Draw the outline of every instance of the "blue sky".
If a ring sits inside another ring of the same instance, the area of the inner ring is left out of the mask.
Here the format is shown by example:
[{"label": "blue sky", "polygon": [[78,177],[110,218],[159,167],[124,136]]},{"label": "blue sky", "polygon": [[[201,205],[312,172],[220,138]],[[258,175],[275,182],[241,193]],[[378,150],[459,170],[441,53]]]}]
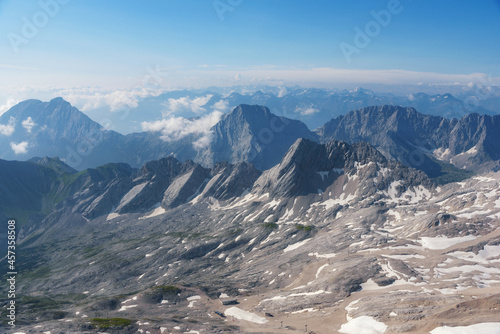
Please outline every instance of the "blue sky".
[{"label": "blue sky", "polygon": [[[340,47],[341,42],[355,47],[355,26],[365,33],[366,25],[376,22],[370,11],[388,11],[391,1],[364,1],[230,0],[126,1],[69,0],[0,0],[0,87],[3,97],[18,90],[33,94],[39,89],[72,89],[84,87],[99,89],[129,89],[146,85],[170,88],[176,87],[225,86],[241,83],[260,83],[333,85],[375,83],[395,84],[428,83],[466,83],[490,75],[495,84],[500,74],[500,2],[495,0],[461,1],[401,0],[386,26],[379,25],[368,45],[359,48],[347,61]],[[24,22],[35,23],[37,19],[40,26],[34,36],[23,36]],[[44,18],[42,3],[58,3],[58,8]],[[156,80],[149,76],[152,69],[162,79]],[[228,9],[223,13],[217,12],[216,6]]]}]

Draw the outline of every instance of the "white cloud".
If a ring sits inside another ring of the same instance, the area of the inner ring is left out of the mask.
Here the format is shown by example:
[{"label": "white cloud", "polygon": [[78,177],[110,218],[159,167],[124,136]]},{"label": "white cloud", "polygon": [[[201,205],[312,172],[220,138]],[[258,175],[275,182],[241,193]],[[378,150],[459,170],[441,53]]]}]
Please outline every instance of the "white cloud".
[{"label": "white cloud", "polygon": [[32,133],[31,132],[33,128],[33,127],[37,125],[32,119],[31,116],[26,119],[22,121],[22,126],[26,129],[28,133]]},{"label": "white cloud", "polygon": [[136,108],[138,105],[139,99],[151,96],[157,96],[161,94],[161,90],[144,88],[130,90],[100,91],[92,88],[84,89],[71,89],[58,91],[58,94],[73,105],[83,111],[93,110],[102,107],[109,107],[111,111],[121,110],[124,108]]},{"label": "white cloud", "polygon": [[281,86],[280,88],[279,86],[279,91],[277,97],[281,98],[282,97],[283,97],[288,94],[288,91],[286,87],[285,86]]},{"label": "white cloud", "polygon": [[0,106],[0,116],[10,109],[12,107],[21,101],[21,100],[12,99],[8,99],[5,104]]},{"label": "white cloud", "polygon": [[173,117],[153,122],[143,122],[141,123],[143,131],[161,132],[161,136],[160,138],[166,141],[173,141],[178,140],[190,135],[196,135],[199,137],[193,142],[193,146],[197,149],[205,148],[211,143],[212,135],[210,128],[216,124],[220,119],[223,113],[219,111],[215,111],[202,117],[194,119],[189,119],[182,117]]},{"label": "white cloud", "polygon": [[301,115],[305,116],[307,115],[311,115],[315,113],[319,112],[319,110],[310,106],[308,107],[297,107],[295,110],[295,112],[300,114]]},{"label": "white cloud", "polygon": [[220,100],[213,105],[213,109],[219,111],[224,112],[229,110],[229,102],[225,100]]},{"label": "white cloud", "polygon": [[193,142],[193,147],[198,150],[200,150],[208,147],[212,141],[213,137],[213,133],[211,132],[206,132],[208,133],[204,133],[200,138]]},{"label": "white cloud", "polygon": [[13,142],[10,143],[11,148],[17,156],[19,154],[24,154],[28,152],[28,143],[27,141],[23,141],[17,144]]},{"label": "white cloud", "polygon": [[177,99],[171,98],[163,104],[165,108],[163,112],[164,116],[166,116],[184,112],[193,112],[196,114],[201,114],[206,112],[206,109],[202,107],[209,102],[213,95],[208,95],[191,99],[188,97],[184,97]]},{"label": "white cloud", "polygon": [[8,123],[6,125],[2,124],[0,124],[0,134],[7,136],[11,136],[14,133],[15,129],[15,118],[11,116],[9,119]]}]

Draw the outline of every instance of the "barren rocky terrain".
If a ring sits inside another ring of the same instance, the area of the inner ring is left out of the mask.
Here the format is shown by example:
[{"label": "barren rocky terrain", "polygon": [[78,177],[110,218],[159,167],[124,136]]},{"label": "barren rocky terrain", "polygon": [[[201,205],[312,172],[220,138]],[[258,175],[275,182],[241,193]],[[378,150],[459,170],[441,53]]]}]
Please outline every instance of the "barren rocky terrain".
[{"label": "barren rocky terrain", "polygon": [[[150,164],[138,174],[122,174],[120,181],[89,183],[74,193],[73,199],[54,211],[40,223],[24,227],[19,247],[24,250],[21,262],[32,264],[18,275],[18,288],[21,292],[18,333],[288,333],[306,331],[317,333],[446,333],[447,327],[477,325],[495,328],[500,304],[500,173],[486,173],[458,182],[437,186],[422,173],[388,160],[368,145],[348,145],[339,141],[324,145],[298,139],[278,165],[261,173],[243,165],[223,165],[204,172],[191,163],[180,165],[171,160],[167,163],[172,173],[159,174],[153,166],[165,166],[166,161]],[[121,188],[122,196],[108,199],[107,191]],[[98,211],[109,206],[112,210],[100,215]],[[163,188],[154,182],[161,177]],[[153,199],[158,204],[151,204],[143,199]]]}]

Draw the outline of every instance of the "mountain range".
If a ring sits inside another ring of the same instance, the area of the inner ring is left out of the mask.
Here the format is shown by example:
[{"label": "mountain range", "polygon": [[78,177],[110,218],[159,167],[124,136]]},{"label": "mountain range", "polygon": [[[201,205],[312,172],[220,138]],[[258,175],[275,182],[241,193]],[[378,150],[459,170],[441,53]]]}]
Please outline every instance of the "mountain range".
[{"label": "mountain range", "polygon": [[126,100],[129,104],[122,107],[115,106],[113,111],[105,105],[92,109],[85,105],[85,112],[95,120],[102,124],[109,124],[113,130],[126,134],[133,132],[141,132],[141,122],[159,120],[163,117],[182,117],[189,118],[203,116],[215,110],[226,112],[241,104],[254,105],[262,105],[268,107],[273,114],[299,120],[306,124],[311,129],[315,129],[321,126],[332,118],[344,115],[350,111],[376,105],[399,105],[412,107],[425,114],[449,118],[460,118],[471,112],[487,115],[494,115],[499,113],[498,106],[498,93],[476,89],[456,91],[455,95],[447,93],[438,94],[416,93],[401,95],[376,92],[368,89],[358,88],[351,90],[332,90],[313,88],[257,86],[255,87],[234,87],[225,90],[215,87],[204,90],[180,90],[163,93],[157,96],[131,98],[135,103]]},{"label": "mountain range", "polygon": [[332,119],[314,131],[309,130],[305,124],[300,121],[272,114],[266,106],[240,105],[221,117],[215,125],[200,132],[190,132],[182,136],[165,138],[163,129],[124,135],[103,128],[61,98],[46,102],[30,100],[22,102],[0,116],[2,159],[25,159],[47,156],[57,156],[75,169],[82,170],[113,162],[122,162],[137,168],[149,161],[171,155],[181,161],[192,160],[208,168],[219,162],[239,163],[244,161],[253,163],[258,169],[265,170],[278,163],[290,145],[300,137],[323,143],[333,139],[353,143],[367,141],[389,158],[424,171],[432,178],[440,178],[445,181],[459,178],[471,171],[498,170],[500,157],[499,136],[500,116],[469,114],[457,120],[421,114],[412,108],[388,105],[358,109]]},{"label": "mountain range", "polygon": [[[78,172],[57,158],[34,158],[29,161],[0,161],[0,219],[16,218],[18,233],[16,265],[18,269],[16,288],[24,293],[17,298],[18,325],[20,331],[110,333],[165,332],[236,333],[296,331],[305,328],[320,333],[341,332],[363,325],[378,331],[421,333],[446,326],[459,326],[495,321],[498,298],[500,242],[498,231],[500,175],[492,172],[441,185],[421,171],[386,157],[368,142],[351,143],[331,139],[322,144],[312,139],[299,138],[293,142],[274,166],[264,171],[245,161],[236,163],[222,162],[206,167],[191,160],[181,161],[171,156],[147,162],[140,169],[121,163],[112,163]],[[244,110],[271,115],[262,107],[241,107],[234,111],[242,119]],[[2,317],[6,318],[7,311],[3,302]],[[415,112],[407,108],[402,115]]]},{"label": "mountain range", "polygon": [[[242,104],[217,118],[213,125],[198,117],[182,120],[181,125],[195,127],[195,131],[178,132],[178,123],[161,122],[149,131],[123,135],[104,128],[59,97],[46,103],[34,99],[22,102],[0,116],[2,159],[0,163],[0,220],[16,220],[16,288],[23,293],[17,298],[17,322],[23,332],[41,332],[135,333],[139,332],[234,333],[297,331],[307,326],[317,333],[353,333],[365,325],[372,331],[422,333],[446,326],[466,326],[496,320],[500,299],[498,295],[500,243],[498,228],[500,213],[499,137],[500,115],[467,114],[459,119],[421,114],[412,107],[385,105],[360,108],[334,118],[312,131],[302,121],[273,114],[266,106]],[[0,249],[7,249],[8,224],[0,224]],[[6,327],[7,299],[1,299],[2,326]],[[5,255],[0,263],[8,273]]]}]

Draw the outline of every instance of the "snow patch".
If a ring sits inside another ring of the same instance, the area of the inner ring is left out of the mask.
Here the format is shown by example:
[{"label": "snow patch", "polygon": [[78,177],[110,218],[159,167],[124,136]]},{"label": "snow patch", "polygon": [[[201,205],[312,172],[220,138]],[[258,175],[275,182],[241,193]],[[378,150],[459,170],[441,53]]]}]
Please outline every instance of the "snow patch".
[{"label": "snow patch", "polygon": [[139,218],[140,220],[150,218],[164,214],[166,211],[163,207],[159,206],[150,214],[146,216],[141,217]]},{"label": "snow patch", "polygon": [[360,316],[362,317],[355,318],[342,325],[339,331],[340,333],[349,334],[383,334],[387,330],[388,326],[383,323],[376,320],[372,317],[366,316]]},{"label": "snow patch", "polygon": [[494,260],[494,258],[500,257],[500,245],[493,246],[485,245],[483,250],[480,250],[477,255],[472,252],[467,252],[459,251],[448,254],[459,259],[473,262],[478,263],[486,264],[492,262],[499,262],[499,260]]},{"label": "snow patch", "polygon": [[429,333],[433,334],[468,334],[487,333],[496,334],[500,333],[500,322],[494,322],[496,323],[490,322],[492,323],[481,323],[468,326],[450,327],[449,326],[439,327],[436,328]]},{"label": "snow patch", "polygon": [[299,248],[304,245],[312,239],[310,238],[309,238],[291,245],[287,246],[283,251],[286,253],[290,251],[292,251]]},{"label": "snow patch", "polygon": [[471,235],[466,236],[449,238],[445,236],[429,237],[421,237],[419,243],[425,248],[434,250],[438,250],[445,249],[452,246],[463,242],[470,241],[476,239],[476,237]]},{"label": "snow patch", "polygon": [[229,308],[224,312],[226,316],[233,316],[234,318],[247,321],[260,324],[264,324],[268,322],[268,320],[255,314],[241,309],[236,307],[233,307]]},{"label": "snow patch", "polygon": [[333,258],[337,255],[333,253],[329,254],[320,254],[316,252],[313,253],[309,253],[308,256],[313,257],[313,256],[317,258],[327,258],[325,259]]},{"label": "snow patch", "polygon": [[127,306],[123,306],[117,311],[121,312],[119,311],[125,311],[130,308],[134,308],[138,306],[139,305],[131,305]]},{"label": "snow patch", "polygon": [[377,284],[370,278],[366,282],[361,284],[361,286],[362,290],[371,291],[381,289],[383,289],[390,286],[390,285],[382,287]]},{"label": "snow patch", "polygon": [[121,216],[117,213],[112,213],[108,214],[108,215],[106,219],[108,221],[119,217]]}]

